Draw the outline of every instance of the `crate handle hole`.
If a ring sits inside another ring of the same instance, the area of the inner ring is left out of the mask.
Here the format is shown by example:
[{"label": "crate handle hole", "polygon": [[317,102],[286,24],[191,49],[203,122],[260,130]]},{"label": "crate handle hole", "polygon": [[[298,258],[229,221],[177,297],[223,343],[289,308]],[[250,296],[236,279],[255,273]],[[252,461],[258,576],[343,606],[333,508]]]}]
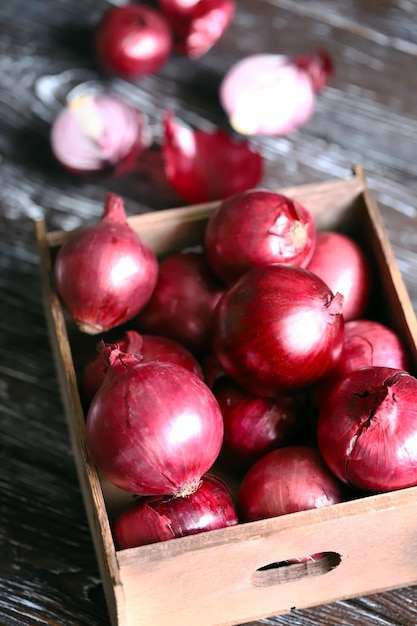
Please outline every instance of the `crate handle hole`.
[{"label": "crate handle hole", "polygon": [[336,552],[329,551],[314,554],[304,558],[298,558],[279,561],[269,563],[257,569],[251,576],[251,581],[254,586],[260,587],[276,585],[301,579],[306,577],[322,575],[336,568],[341,563],[341,555]]}]

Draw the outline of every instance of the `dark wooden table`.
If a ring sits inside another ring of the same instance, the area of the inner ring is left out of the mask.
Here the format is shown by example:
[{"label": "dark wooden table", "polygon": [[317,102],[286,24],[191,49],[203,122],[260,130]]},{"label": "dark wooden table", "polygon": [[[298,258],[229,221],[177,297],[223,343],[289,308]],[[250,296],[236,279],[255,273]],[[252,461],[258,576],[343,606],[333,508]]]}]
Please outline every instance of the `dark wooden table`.
[{"label": "dark wooden table", "polygon": [[[108,626],[108,616],[75,471],[41,301],[39,269],[32,219],[44,212],[49,229],[74,227],[99,216],[106,189],[123,195],[129,213],[168,208],[182,204],[162,175],[159,139],[141,159],[135,174],[118,180],[93,180],[70,177],[53,161],[49,144],[49,126],[71,90],[90,81],[107,82],[109,88],[128,96],[147,113],[157,131],[163,110],[170,106],[187,122],[200,128],[228,127],[216,95],[220,78],[231,64],[252,52],[302,53],[325,45],[334,59],[336,71],[329,87],[319,98],[314,118],[300,130],[282,138],[254,138],[266,158],[265,187],[274,188],[349,176],[352,163],[361,163],[380,205],[393,247],[414,305],[417,306],[417,0],[304,0],[241,0],[233,25],[220,42],[198,62],[174,56],[158,75],[134,82],[106,79],[98,70],[90,51],[91,29],[109,4],[103,0],[3,0],[0,4],[0,262],[1,272],[0,359],[1,480],[0,623],[4,626],[49,625],[78,626]],[[346,600],[265,620],[265,624],[370,626],[417,625],[417,586],[362,598]]]}]

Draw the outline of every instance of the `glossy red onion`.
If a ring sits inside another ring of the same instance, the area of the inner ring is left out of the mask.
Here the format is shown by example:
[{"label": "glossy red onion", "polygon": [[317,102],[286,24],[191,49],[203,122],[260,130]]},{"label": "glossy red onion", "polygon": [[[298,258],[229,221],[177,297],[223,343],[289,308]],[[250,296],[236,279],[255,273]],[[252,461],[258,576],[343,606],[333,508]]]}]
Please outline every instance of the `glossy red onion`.
[{"label": "glossy red onion", "polygon": [[197,252],[185,252],[171,255],[162,260],[159,265],[159,277],[150,301],[133,322],[135,326],[141,333],[155,334],[173,339],[184,346],[194,354],[201,354],[209,351],[211,343],[211,330],[213,310],[224,291],[225,287],[213,273],[207,262],[203,253]]},{"label": "glossy red onion", "polygon": [[267,54],[255,54],[244,58],[231,67],[225,75],[220,86],[220,100],[232,127],[238,132],[245,135],[257,134],[274,135],[284,135],[307,122],[314,113],[316,94],[324,88],[333,70],[333,64],[327,52],[322,49],[312,56],[302,55],[289,58],[283,55]]},{"label": "glossy red onion", "polygon": [[312,257],[316,236],[314,218],[306,208],[296,201],[276,192],[258,189],[253,189],[226,199],[219,204],[209,218],[205,233],[205,250],[209,263],[217,275],[226,282],[231,283],[253,267],[277,263],[283,263],[305,267]]},{"label": "glossy red onion", "polygon": [[238,507],[240,514],[245,521],[254,521],[288,514],[304,510],[326,507],[340,502],[346,499],[348,491],[343,483],[336,479],[326,466],[316,449],[305,446],[288,446],[270,452],[255,463],[249,470],[243,479],[238,496]]},{"label": "glossy red onion", "polygon": [[215,383],[212,390],[218,402],[224,421],[224,435],[222,451],[222,461],[229,465],[240,470],[246,470],[257,460],[271,450],[300,441],[307,428],[307,420],[303,420],[295,399],[289,397],[279,396],[275,398],[268,398],[253,394],[240,386],[229,377],[221,377]]},{"label": "glossy red onion", "polygon": [[141,112],[119,98],[108,94],[87,94],[73,98],[57,117],[52,126],[50,138],[53,154],[63,167],[74,173],[92,173],[104,170],[116,175],[121,175],[130,171],[134,166],[140,153],[150,145],[152,140],[151,133],[147,119]]},{"label": "glossy red onion", "polygon": [[[199,363],[191,353],[178,343],[164,337],[149,335],[141,335],[133,330],[127,330],[118,342],[120,350],[123,352],[140,356],[143,362],[153,361],[155,360],[173,363],[184,367],[204,380],[203,372]],[[81,386],[85,397],[89,402],[97,391],[103,382],[105,377],[105,364],[102,356],[100,353],[101,341],[98,346],[98,353],[88,361],[83,370],[81,381]]]},{"label": "glossy red onion", "polygon": [[122,549],[140,546],[236,525],[238,521],[236,509],[230,493],[225,484],[218,478],[212,475],[207,474],[202,477],[201,484],[195,492],[185,497],[164,496],[158,497],[145,497],[137,499],[128,509],[120,514],[114,523],[113,531],[117,548]]},{"label": "glossy red onion", "polygon": [[236,2],[232,0],[159,0],[159,6],[166,17],[175,34],[175,47],[178,52],[194,59],[198,59],[209,51],[212,47],[223,35],[232,21],[236,10]]},{"label": "glossy red onion", "polygon": [[342,314],[343,298],[340,294],[333,295],[325,283],[313,273],[299,267],[283,265],[270,265],[252,269],[235,282],[222,297],[214,312],[213,323],[213,349],[223,369],[241,385],[256,394],[270,396],[295,393],[312,385],[334,368],[340,358],[343,342],[343,318]]},{"label": "glossy red onion", "polygon": [[105,70],[112,74],[128,79],[134,79],[155,73],[167,62],[172,50],[172,33],[169,25],[164,15],[158,11],[139,3],[110,8],[104,15],[97,26],[95,36],[95,50],[98,61]]},{"label": "glossy red onion", "polygon": [[88,411],[86,425],[86,438],[91,457],[106,478],[116,486],[139,495],[186,495],[196,490],[203,476],[213,465],[221,448],[223,433],[223,421],[218,404],[211,391],[199,377],[178,365],[159,361],[141,362],[136,356],[123,353],[115,345],[107,346],[109,363],[104,382],[92,400]]},{"label": "glossy red onion", "polygon": [[322,278],[334,293],[339,291],[344,297],[344,304],[343,313],[345,321],[353,320],[362,317],[370,298],[372,279],[372,271],[369,259],[359,245],[349,236],[333,231],[317,232],[316,244],[312,257],[307,267]]},{"label": "glossy red onion", "polygon": [[138,313],[149,300],[157,281],[158,263],[152,250],[141,241],[139,237],[127,222],[122,198],[110,192],[107,196],[103,214],[99,222],[72,231],[60,248],[55,261],[54,270],[55,283],[58,293],[80,330],[90,334],[99,334],[128,321]]},{"label": "glossy red onion", "polygon": [[330,469],[339,479],[356,488],[368,492],[383,492],[417,485],[417,379],[409,373],[392,368],[374,366],[354,371],[349,374],[333,388],[321,408],[318,421],[317,436],[318,445],[324,460]]},{"label": "glossy red onion", "polygon": [[250,188],[257,185],[263,176],[263,158],[257,150],[249,146],[247,142],[237,141],[224,131],[220,130],[209,131],[193,130],[176,122],[172,112],[168,111],[164,119],[164,141],[162,149],[165,174],[169,182],[178,194],[187,202],[196,203],[218,200]]}]

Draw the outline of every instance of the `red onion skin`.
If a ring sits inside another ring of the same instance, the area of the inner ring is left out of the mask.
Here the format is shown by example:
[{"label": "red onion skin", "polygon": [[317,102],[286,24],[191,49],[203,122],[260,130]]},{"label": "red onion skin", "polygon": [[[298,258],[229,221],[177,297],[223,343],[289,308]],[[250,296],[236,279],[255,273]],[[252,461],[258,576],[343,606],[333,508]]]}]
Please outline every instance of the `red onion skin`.
[{"label": "red onion skin", "polygon": [[212,320],[213,312],[220,298],[225,291],[225,287],[213,273],[203,253],[197,252],[185,252],[171,255],[162,260],[159,265],[159,277],[151,298],[147,305],[135,319],[133,323],[140,333],[163,335],[178,342],[195,355],[199,356],[209,351],[211,344]]},{"label": "red onion skin", "polygon": [[342,298],[339,293],[334,296],[324,282],[306,269],[283,265],[270,265],[251,269],[228,289],[216,307],[213,318],[213,345],[214,351],[223,369],[242,386],[256,394],[265,396],[288,395],[305,390],[336,366],[342,352],[343,334]]},{"label": "red onion skin", "polygon": [[344,482],[359,490],[367,492],[383,492],[417,485],[417,379],[409,373],[392,368],[374,366],[354,371],[349,374],[333,388],[320,410],[317,429],[317,439],[319,448],[324,460],[334,475]]},{"label": "red onion skin", "polygon": [[225,463],[240,471],[245,471],[260,458],[273,449],[294,443],[302,438],[303,430],[308,430],[304,424],[295,399],[290,397],[279,396],[275,398],[267,398],[253,394],[242,388],[229,377],[222,377],[217,380],[212,389],[221,410],[224,422],[224,436],[221,456]]},{"label": "red onion skin", "polygon": [[366,307],[369,301],[372,281],[372,271],[369,260],[359,245],[351,238],[343,234],[332,231],[323,231],[317,233],[315,248],[311,259],[307,267],[323,279],[334,293],[339,292],[344,296],[344,304],[343,313],[345,322],[360,318],[364,315]]},{"label": "red onion skin", "polygon": [[89,334],[97,334],[111,329],[133,318],[147,303],[157,282],[158,264],[155,256],[151,249],[143,243],[127,222],[122,199],[110,192],[107,197],[103,215],[98,223],[80,228],[72,232],[60,248],[55,261],[54,272],[55,283],[58,293],[80,330]]},{"label": "red onion skin", "polygon": [[270,452],[257,461],[249,470],[242,480],[238,496],[238,510],[244,521],[254,521],[288,514],[304,510],[326,507],[346,500],[348,492],[344,484],[339,481],[327,468],[316,449],[305,446],[287,446]]},{"label": "red onion skin", "polygon": [[140,546],[236,525],[238,521],[236,509],[231,495],[225,484],[218,478],[212,475],[207,474],[202,477],[201,484],[195,492],[187,496],[178,498],[166,496],[140,498],[135,502],[115,520],[113,530],[116,544],[118,549],[124,549]]},{"label": "red onion skin", "polygon": [[95,49],[97,58],[102,67],[110,73],[128,79],[140,78],[146,75],[155,73],[167,62],[172,50],[172,33],[165,16],[152,8],[139,4],[129,4],[124,6],[115,7],[106,12],[98,24],[95,35]]},{"label": "red onion skin", "polygon": [[140,495],[185,495],[194,491],[200,483],[201,478],[212,466],[220,451],[223,435],[223,422],[219,406],[212,393],[201,379],[184,368],[174,364],[155,361],[142,363],[135,356],[122,353],[117,349],[111,349],[110,364],[104,382],[92,400],[88,411],[86,425],[86,438],[91,457],[107,480],[124,490]]},{"label": "red onion skin", "polygon": [[231,284],[252,267],[277,263],[290,264],[303,267],[307,266],[313,253],[316,237],[314,220],[312,214],[296,201],[278,193],[264,190],[250,190],[226,199],[218,205],[210,217],[205,232],[205,251],[210,264],[217,275],[224,281]]},{"label": "red onion skin", "polygon": [[[117,342],[121,351],[129,354],[140,355],[142,362],[146,362],[156,360],[174,363],[187,369],[204,380],[204,376],[200,365],[193,355],[178,343],[166,338],[150,335],[141,335],[133,330],[129,330],[124,333],[122,338]],[[98,352],[94,357],[90,359],[84,368],[81,380],[81,385],[84,397],[90,402],[93,397],[103,382],[105,377],[105,364],[101,355]]]}]

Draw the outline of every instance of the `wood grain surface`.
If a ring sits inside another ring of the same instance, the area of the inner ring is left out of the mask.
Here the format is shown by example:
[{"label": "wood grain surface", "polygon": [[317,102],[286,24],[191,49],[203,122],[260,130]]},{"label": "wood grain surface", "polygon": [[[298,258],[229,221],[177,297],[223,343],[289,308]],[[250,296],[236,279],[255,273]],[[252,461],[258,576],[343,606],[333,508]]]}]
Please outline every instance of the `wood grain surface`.
[{"label": "wood grain surface", "polygon": [[[5,626],[59,625],[66,626],[109,626],[107,611],[77,479],[42,307],[38,258],[32,219],[45,214],[48,229],[69,229],[98,218],[106,191],[110,189],[124,196],[129,214],[170,208],[184,204],[166,182],[161,168],[160,139],[162,113],[167,107],[195,128],[229,127],[218,101],[218,85],[227,68],[244,56],[256,52],[297,54],[325,46],[334,59],[336,71],[328,88],[319,96],[314,117],[301,129],[283,137],[253,138],[267,162],[263,185],[268,188],[286,187],[349,176],[352,163],[363,164],[369,185],[380,204],[385,224],[413,303],[417,308],[417,0],[239,0],[235,20],[223,39],[199,61],[173,56],[157,75],[130,82],[102,75],[91,52],[91,34],[98,19],[111,4],[102,0],[3,0],[0,4],[0,383],[0,504],[0,625]],[[133,174],[117,180],[78,178],[65,173],[52,158],[49,142],[49,127],[70,93],[98,83],[129,99],[148,115],[156,137],[153,146],[141,157]],[[258,624],[302,626],[417,626],[417,587],[334,603],[263,620]]]}]

